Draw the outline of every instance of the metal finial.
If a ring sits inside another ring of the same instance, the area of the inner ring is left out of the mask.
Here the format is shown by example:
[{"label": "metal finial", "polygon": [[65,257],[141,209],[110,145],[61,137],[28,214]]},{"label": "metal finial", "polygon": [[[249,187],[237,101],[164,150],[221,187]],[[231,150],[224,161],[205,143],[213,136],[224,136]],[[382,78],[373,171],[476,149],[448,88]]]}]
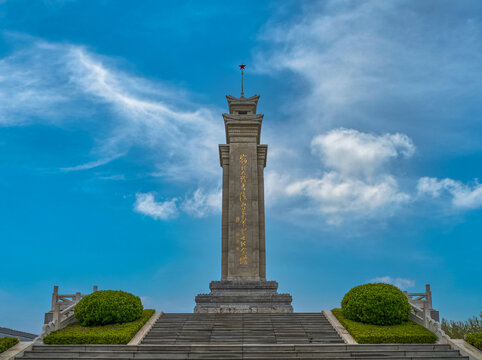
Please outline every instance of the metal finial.
[{"label": "metal finial", "polygon": [[239,66],[239,67],[241,71],[242,78],[241,85],[241,97],[244,97],[244,70],[246,66],[247,65],[242,64],[240,65]]}]

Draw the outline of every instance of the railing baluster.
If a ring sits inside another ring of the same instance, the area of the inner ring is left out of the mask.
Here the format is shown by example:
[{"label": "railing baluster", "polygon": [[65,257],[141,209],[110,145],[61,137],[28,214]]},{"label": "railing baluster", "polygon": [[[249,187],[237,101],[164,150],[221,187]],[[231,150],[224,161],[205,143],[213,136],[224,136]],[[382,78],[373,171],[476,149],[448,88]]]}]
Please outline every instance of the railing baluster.
[{"label": "railing baluster", "polygon": [[53,319],[54,321],[55,329],[59,329],[60,327],[60,323],[61,319],[60,314],[60,303],[56,303],[54,309]]},{"label": "railing baluster", "polygon": [[58,301],[59,297],[58,296],[58,291],[59,287],[56,285],[55,284],[54,289],[52,295],[52,299],[51,310],[53,311],[55,309],[55,305]]}]

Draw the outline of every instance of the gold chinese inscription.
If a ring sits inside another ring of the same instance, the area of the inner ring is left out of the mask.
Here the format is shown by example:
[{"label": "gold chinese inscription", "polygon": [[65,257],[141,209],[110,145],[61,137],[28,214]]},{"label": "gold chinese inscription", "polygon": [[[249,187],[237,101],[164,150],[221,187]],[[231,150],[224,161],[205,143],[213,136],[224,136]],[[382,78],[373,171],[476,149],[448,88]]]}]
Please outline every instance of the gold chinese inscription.
[{"label": "gold chinese inscription", "polygon": [[236,217],[236,222],[240,224],[241,227],[239,232],[236,232],[236,242],[237,246],[236,249],[239,254],[239,261],[240,265],[247,265],[248,261],[246,236],[247,232],[247,212],[246,214],[247,202],[246,186],[247,178],[247,164],[248,162],[246,154],[240,154],[240,190],[239,199],[240,203],[241,213],[240,217]]}]

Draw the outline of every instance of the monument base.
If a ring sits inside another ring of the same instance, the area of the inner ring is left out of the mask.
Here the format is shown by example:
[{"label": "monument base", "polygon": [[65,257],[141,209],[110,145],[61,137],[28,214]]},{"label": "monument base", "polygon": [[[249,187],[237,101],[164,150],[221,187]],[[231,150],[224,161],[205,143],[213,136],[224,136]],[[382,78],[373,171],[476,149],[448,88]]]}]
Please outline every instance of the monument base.
[{"label": "monument base", "polygon": [[198,294],[195,299],[196,303],[194,310],[195,313],[289,313],[293,312],[293,307],[291,306],[292,298],[290,294],[277,294],[278,283],[275,281],[212,281],[210,284],[210,294]]}]

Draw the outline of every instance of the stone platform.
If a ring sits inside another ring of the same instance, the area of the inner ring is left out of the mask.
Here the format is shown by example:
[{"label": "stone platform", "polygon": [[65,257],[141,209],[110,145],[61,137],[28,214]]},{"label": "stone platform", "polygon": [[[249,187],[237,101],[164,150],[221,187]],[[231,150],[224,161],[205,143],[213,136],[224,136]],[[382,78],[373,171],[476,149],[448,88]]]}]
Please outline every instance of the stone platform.
[{"label": "stone platform", "polygon": [[292,298],[290,294],[280,294],[277,292],[278,284],[276,281],[211,281],[210,286],[211,293],[207,294],[200,294],[195,297],[196,305],[194,311],[196,313],[289,313],[293,312],[293,307],[291,306]]},{"label": "stone platform", "polygon": [[195,314],[189,313],[163,314],[157,321],[139,345],[35,345],[17,359],[42,360],[48,359],[63,360],[81,359],[90,360],[103,360],[120,359],[124,360],[147,359],[255,359],[261,360],[274,359],[278,360],[299,359],[345,359],[350,360],[361,359],[365,360],[374,359],[407,360],[412,359],[425,360],[470,360],[448,345],[428,344],[389,344],[375,345],[361,344],[349,345],[344,343],[322,313],[312,313]]}]

